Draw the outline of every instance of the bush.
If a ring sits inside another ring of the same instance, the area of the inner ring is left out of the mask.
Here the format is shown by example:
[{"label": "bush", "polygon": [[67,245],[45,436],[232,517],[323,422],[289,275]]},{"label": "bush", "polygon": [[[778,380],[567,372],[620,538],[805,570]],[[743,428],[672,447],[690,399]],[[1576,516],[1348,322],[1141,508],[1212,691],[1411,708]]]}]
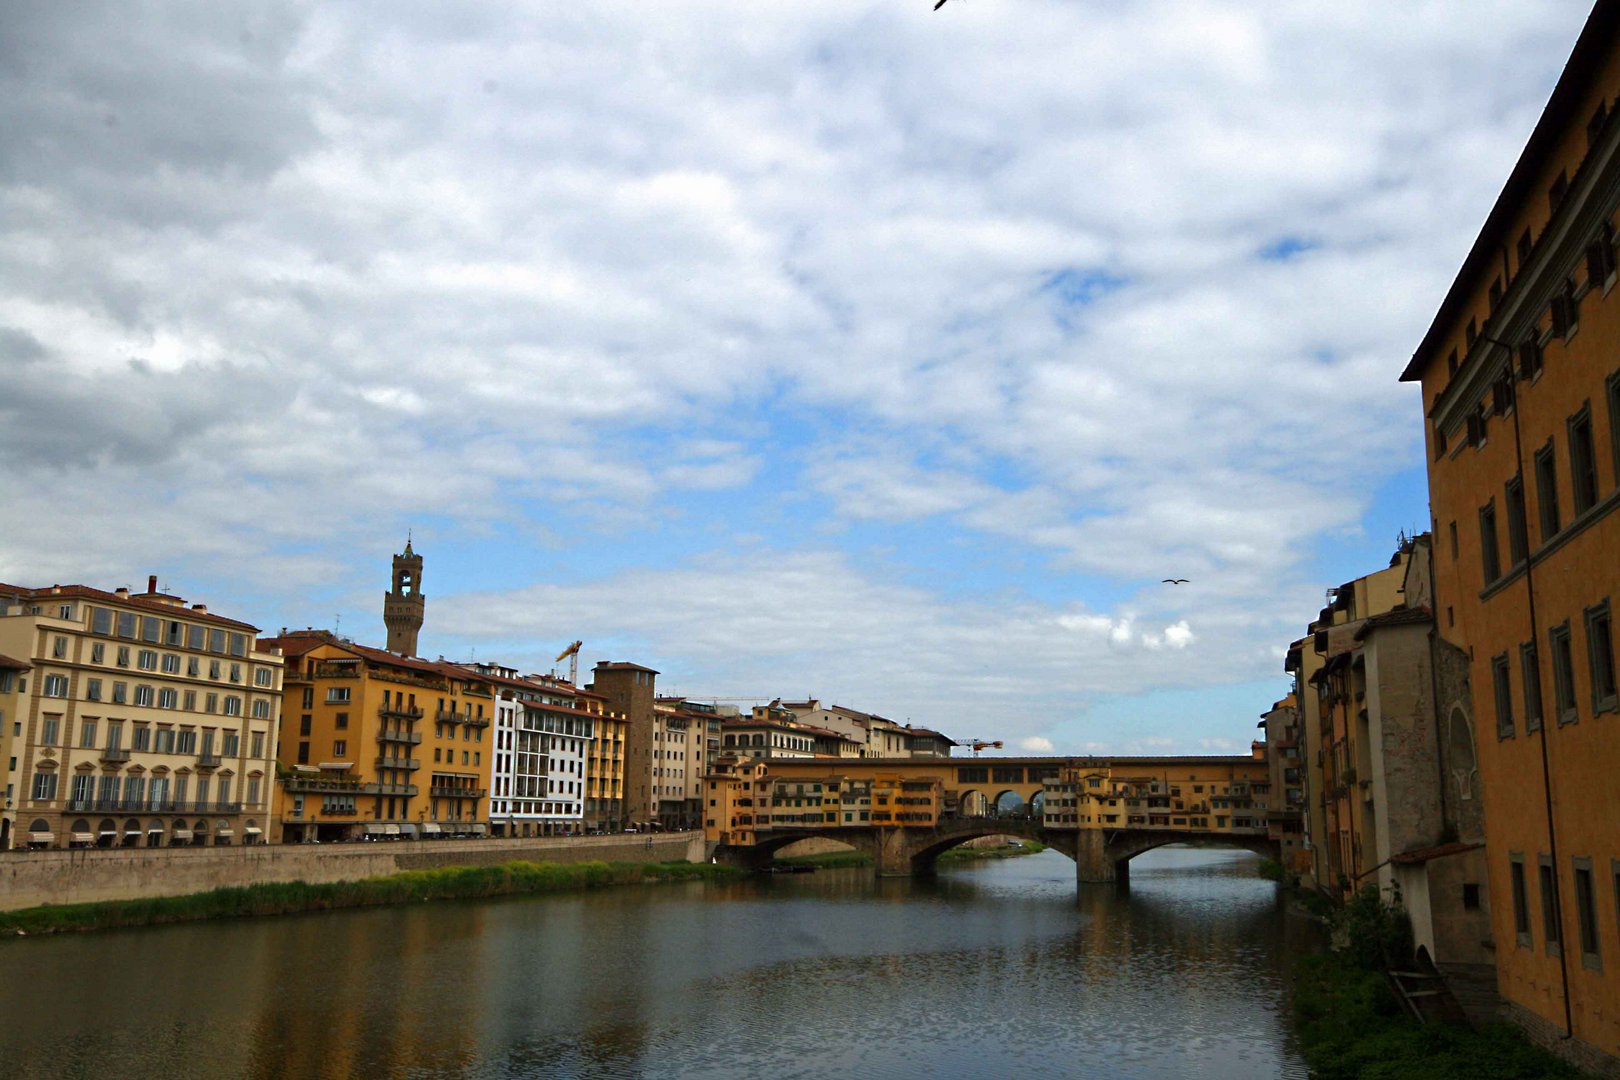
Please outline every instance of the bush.
[{"label": "bush", "polygon": [[1400,904],[1398,891],[1394,891],[1387,901],[1376,886],[1368,885],[1353,895],[1333,917],[1334,929],[1345,937],[1344,951],[1358,965],[1367,970],[1382,970],[1391,966],[1400,967],[1410,964],[1414,950],[1414,936],[1409,916]]},{"label": "bush", "polygon": [[1402,1013],[1381,973],[1363,967],[1347,956],[1332,954],[1302,958],[1297,969],[1293,1000],[1298,1032],[1306,1061],[1315,1080],[1545,1080],[1576,1079],[1580,1073],[1527,1040],[1516,1028],[1496,1023],[1479,1032],[1460,1027],[1421,1024]]}]

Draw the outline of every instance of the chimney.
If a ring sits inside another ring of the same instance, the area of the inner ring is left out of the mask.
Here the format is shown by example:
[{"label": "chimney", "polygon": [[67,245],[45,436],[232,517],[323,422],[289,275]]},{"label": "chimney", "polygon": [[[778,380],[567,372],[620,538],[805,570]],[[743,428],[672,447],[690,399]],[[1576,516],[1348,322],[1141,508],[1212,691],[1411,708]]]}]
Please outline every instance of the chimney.
[{"label": "chimney", "polygon": [[147,593],[152,594],[157,592],[158,579],[157,575],[149,575]]},{"label": "chimney", "polygon": [[121,586],[115,590],[115,596],[116,596],[122,599],[128,599],[130,595],[129,587],[125,586]]},{"label": "chimney", "polygon": [[207,614],[207,606],[202,603],[195,603],[190,606],[192,610],[200,614]]}]

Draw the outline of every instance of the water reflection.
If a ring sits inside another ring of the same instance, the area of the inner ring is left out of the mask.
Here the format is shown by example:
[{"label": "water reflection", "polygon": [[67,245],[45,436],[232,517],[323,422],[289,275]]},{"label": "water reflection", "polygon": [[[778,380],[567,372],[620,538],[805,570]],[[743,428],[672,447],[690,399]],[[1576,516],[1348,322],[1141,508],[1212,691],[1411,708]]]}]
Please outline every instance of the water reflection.
[{"label": "water reflection", "polygon": [[1130,894],[1074,886],[1072,862],[1055,853],[953,869],[932,880],[874,880],[863,870],[830,871],[711,887],[696,884],[502,901],[429,905],[8,942],[0,946],[15,977],[0,985],[0,1075],[47,1077],[729,1077],[742,1076],[998,1077],[1036,1071],[1103,1077],[1302,1075],[1281,1011],[1288,956],[1317,945],[1312,927],[1290,916],[1244,854],[1159,850],[1135,861]]}]

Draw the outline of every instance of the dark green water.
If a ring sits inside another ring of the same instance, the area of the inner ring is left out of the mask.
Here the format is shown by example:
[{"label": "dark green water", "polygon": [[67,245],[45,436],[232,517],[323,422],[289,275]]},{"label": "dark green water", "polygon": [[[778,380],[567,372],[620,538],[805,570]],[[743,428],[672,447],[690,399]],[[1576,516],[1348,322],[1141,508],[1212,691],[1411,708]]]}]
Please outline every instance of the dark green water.
[{"label": "dark green water", "polygon": [[1316,928],[1287,912],[1271,884],[1255,877],[1252,855],[1162,848],[1134,860],[1130,894],[1074,885],[1072,862],[1055,852],[952,869],[933,880],[874,880],[866,869],[764,878],[729,886],[678,885],[192,925],[0,943],[0,1076],[15,1078],[545,1077],[862,1078],[1304,1077],[1287,1022],[1285,975],[1295,953],[1317,946]]}]

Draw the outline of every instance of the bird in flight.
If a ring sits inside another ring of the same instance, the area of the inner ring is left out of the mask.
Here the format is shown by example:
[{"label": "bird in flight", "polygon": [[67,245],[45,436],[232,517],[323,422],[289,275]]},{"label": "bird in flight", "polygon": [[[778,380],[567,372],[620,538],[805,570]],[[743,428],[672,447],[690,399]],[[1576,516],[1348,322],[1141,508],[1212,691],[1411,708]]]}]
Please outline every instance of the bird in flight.
[{"label": "bird in flight", "polygon": [[1184,584],[1189,582],[1189,579],[1181,578],[1171,578],[1169,579],[1162,579],[1163,584],[1164,583],[1175,585]]},{"label": "bird in flight", "polygon": [[936,11],[943,7],[947,0],[938,0],[933,9]]}]

